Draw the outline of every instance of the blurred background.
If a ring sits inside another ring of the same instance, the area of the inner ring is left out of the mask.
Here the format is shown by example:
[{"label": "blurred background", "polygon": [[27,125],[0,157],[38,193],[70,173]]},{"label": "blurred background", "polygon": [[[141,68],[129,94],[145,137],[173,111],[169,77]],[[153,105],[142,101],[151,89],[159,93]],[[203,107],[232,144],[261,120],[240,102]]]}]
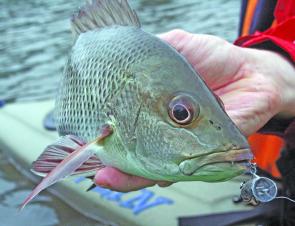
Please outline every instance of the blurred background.
[{"label": "blurred background", "polygon": [[[59,80],[67,55],[72,43],[69,20],[71,15],[84,1],[74,0],[0,0],[0,104],[3,100],[8,104],[15,102],[36,101],[54,98]],[[144,30],[153,33],[161,33],[172,29],[179,28],[192,32],[216,35],[231,41],[236,40],[239,18],[240,0],[212,0],[208,1],[196,0],[129,0],[130,4],[134,7],[138,14]],[[33,185],[30,181],[21,176],[16,170],[17,165],[12,164],[7,155],[6,157],[0,149],[0,226],[14,226],[23,225],[23,221],[28,225],[40,226],[69,225],[73,226],[102,225],[82,216],[46,192],[42,193],[42,202],[27,210],[25,215],[17,216],[15,204],[19,204],[19,197],[25,197],[31,189]]]}]

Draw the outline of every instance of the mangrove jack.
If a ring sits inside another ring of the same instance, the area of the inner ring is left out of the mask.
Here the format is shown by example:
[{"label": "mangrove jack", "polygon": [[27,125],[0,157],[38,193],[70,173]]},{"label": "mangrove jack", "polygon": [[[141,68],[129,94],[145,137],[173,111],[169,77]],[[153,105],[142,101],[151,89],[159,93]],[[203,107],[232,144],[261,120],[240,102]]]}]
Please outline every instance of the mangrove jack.
[{"label": "mangrove jack", "polygon": [[161,180],[173,182],[194,180],[212,182],[228,180],[248,170],[252,156],[246,139],[225,112],[221,104],[205,83],[184,57],[168,44],[157,37],[142,30],[138,17],[125,0],[93,0],[74,14],[71,21],[74,40],[64,71],[56,103],[56,119],[58,132],[62,136],[55,144],[49,145],[33,165],[33,170],[37,175],[46,176],[24,202],[22,208],[42,190],[65,177],[74,174],[95,172],[105,166],[113,166],[127,173],[155,180]]}]

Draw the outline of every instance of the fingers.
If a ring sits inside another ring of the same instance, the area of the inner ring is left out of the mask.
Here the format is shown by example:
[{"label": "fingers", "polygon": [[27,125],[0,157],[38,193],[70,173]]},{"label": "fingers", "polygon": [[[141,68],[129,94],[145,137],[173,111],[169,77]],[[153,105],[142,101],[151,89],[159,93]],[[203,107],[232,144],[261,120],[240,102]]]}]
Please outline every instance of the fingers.
[{"label": "fingers", "polygon": [[159,37],[165,41],[167,42],[174,47],[179,51],[180,51],[188,40],[192,38],[193,34],[180,29],[176,29],[165,33],[159,34],[158,37]]},{"label": "fingers", "polygon": [[164,181],[155,181],[136,176],[127,174],[120,171],[119,170],[112,167],[105,167],[97,172],[94,179],[95,184],[102,187],[121,192],[126,192],[138,190],[147,187],[153,186],[153,185],[157,184],[161,187],[165,187],[169,186],[173,183],[172,182]]},{"label": "fingers", "polygon": [[226,93],[221,96],[225,104],[225,109],[230,118],[231,118],[245,136],[249,136],[258,130],[264,125],[278,112],[277,101],[277,95],[273,91],[274,89],[267,90],[263,90],[263,88],[258,89],[253,85],[256,81],[248,82],[252,85],[245,86],[241,86],[244,88],[239,90],[239,89]]},{"label": "fingers", "polygon": [[167,187],[173,184],[173,182],[165,181],[158,181],[157,184],[159,187]]},{"label": "fingers", "polygon": [[152,186],[156,184],[156,181],[149,180],[144,178],[126,174],[112,167],[106,167],[98,171],[94,179],[94,182],[98,185],[102,187],[122,192],[126,192],[131,191],[142,189],[142,188]]},{"label": "fingers", "polygon": [[245,61],[244,52],[241,51],[242,48],[234,46],[225,40],[216,36],[201,34],[194,34],[181,30],[177,29],[158,35],[158,36],[172,46],[182,55],[183,55],[195,70],[205,81],[210,88],[214,90],[226,85],[234,79],[236,79],[237,73],[241,68]]}]

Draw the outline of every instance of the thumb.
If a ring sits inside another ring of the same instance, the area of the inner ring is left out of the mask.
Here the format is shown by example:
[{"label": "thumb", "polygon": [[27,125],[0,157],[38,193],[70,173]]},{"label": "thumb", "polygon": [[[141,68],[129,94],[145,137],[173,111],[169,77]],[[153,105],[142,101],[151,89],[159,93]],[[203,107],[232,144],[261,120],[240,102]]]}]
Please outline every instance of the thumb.
[{"label": "thumb", "polygon": [[171,45],[178,51],[181,53],[184,48],[193,37],[194,36],[193,34],[180,29],[176,29],[165,33],[159,34],[157,36]]}]

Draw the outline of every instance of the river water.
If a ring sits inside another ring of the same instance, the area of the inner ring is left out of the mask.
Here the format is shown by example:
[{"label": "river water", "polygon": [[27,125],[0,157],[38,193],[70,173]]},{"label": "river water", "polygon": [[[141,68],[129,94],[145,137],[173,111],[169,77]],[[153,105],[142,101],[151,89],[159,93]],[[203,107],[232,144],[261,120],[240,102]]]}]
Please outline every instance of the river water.
[{"label": "river water", "polygon": [[[69,21],[70,16],[82,1],[74,0],[28,0],[24,1],[14,0],[0,0],[0,105],[3,100],[8,104],[21,101],[36,101],[54,97],[66,56],[72,42]],[[200,0],[130,0],[131,5],[135,8],[142,23],[144,30],[154,33],[159,33],[178,28],[197,33],[203,33],[216,35],[233,42],[237,35],[240,0],[212,0],[208,1]],[[27,208],[25,214],[18,215],[16,210],[19,203],[28,193],[33,186],[31,182],[20,175],[15,169],[14,165],[10,163],[9,158],[0,151],[0,226],[68,226],[103,225],[85,218],[49,193],[44,192],[40,203],[32,208]]]}]

